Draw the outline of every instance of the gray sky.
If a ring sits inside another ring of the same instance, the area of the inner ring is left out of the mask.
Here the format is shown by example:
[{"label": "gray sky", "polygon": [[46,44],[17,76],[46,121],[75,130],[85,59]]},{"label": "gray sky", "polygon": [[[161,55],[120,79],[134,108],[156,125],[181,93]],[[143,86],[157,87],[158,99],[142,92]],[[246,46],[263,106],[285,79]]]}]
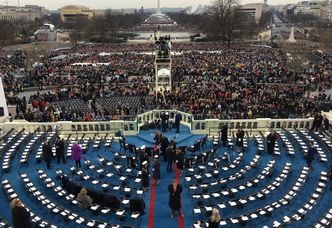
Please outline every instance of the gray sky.
[{"label": "gray sky", "polygon": [[[155,8],[157,0],[7,0],[9,5],[18,5],[18,1],[22,7],[22,5],[31,4],[43,6],[48,9],[57,9],[63,6],[71,4],[78,4],[87,6],[94,9],[99,9],[114,8],[118,9],[125,8],[139,8],[142,6],[145,8]],[[206,5],[211,3],[211,0],[161,0],[161,7],[178,7],[195,6],[201,4]],[[268,4],[283,4],[296,3],[301,0],[268,0]],[[241,2],[242,4],[249,3],[263,2],[263,0],[242,0]],[[0,0],[0,5],[4,4],[5,0]]]}]

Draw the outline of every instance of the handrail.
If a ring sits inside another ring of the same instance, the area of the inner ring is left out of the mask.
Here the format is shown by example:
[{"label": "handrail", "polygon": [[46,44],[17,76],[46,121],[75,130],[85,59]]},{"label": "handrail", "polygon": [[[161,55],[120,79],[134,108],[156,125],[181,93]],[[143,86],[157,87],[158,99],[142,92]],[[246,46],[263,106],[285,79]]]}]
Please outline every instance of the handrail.
[{"label": "handrail", "polygon": [[243,130],[248,132],[252,135],[256,134],[260,131],[264,133],[269,131],[272,129],[281,130],[282,128],[289,129],[309,129],[312,124],[313,118],[291,119],[271,119],[267,118],[255,119],[215,119],[195,120],[192,114],[176,110],[177,109],[163,109],[161,110],[153,110],[137,115],[135,120],[122,120],[102,121],[80,122],[65,121],[44,123],[29,122],[20,120],[11,122],[2,123],[0,126],[4,131],[5,133],[11,130],[12,128],[17,131],[24,129],[29,132],[32,132],[38,128],[42,131],[54,131],[58,130],[59,134],[64,135],[76,135],[76,138],[80,138],[83,134],[104,136],[105,134],[113,135],[116,131],[121,130],[124,135],[134,135],[139,133],[141,126],[152,121],[160,120],[160,116],[161,112],[169,112],[170,121],[174,122],[175,115],[178,111],[182,116],[181,124],[189,128],[193,134],[205,134],[210,135],[220,130],[222,125],[227,124],[230,133],[234,132],[241,126]]}]

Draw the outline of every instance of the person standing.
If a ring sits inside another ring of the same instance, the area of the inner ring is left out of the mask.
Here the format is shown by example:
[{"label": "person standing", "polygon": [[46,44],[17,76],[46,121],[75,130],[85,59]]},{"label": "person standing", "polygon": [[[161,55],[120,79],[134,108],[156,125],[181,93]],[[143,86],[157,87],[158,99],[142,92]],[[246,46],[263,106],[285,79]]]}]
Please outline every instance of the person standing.
[{"label": "person standing", "polygon": [[180,177],[181,175],[183,170],[184,164],[184,151],[182,149],[178,148],[177,150],[176,148],[176,162],[177,168],[179,172]]},{"label": "person standing", "polygon": [[49,144],[49,141],[47,140],[46,139],[42,147],[43,157],[44,161],[46,162],[47,168],[48,169],[52,168],[51,167],[52,154],[52,150]]},{"label": "person standing", "polygon": [[330,181],[330,189],[332,192],[332,166],[331,164],[327,175],[327,176]]},{"label": "person standing", "polygon": [[81,192],[77,195],[76,200],[78,202],[78,206],[82,209],[86,209],[91,207],[92,205],[93,200],[92,200],[90,196],[87,195],[87,190],[84,188],[83,188],[79,191]]},{"label": "person standing", "polygon": [[314,117],[314,118],[311,129],[309,130],[312,131],[314,130],[316,133],[321,128],[323,120],[323,115],[322,117],[321,112],[318,111]]},{"label": "person standing", "polygon": [[163,134],[160,146],[161,154],[163,155],[164,159],[164,161],[167,161],[166,152],[167,147],[168,149],[169,142],[168,138],[164,135]]},{"label": "person standing", "polygon": [[267,150],[269,154],[273,154],[276,140],[277,140],[277,136],[275,130],[272,130],[270,134],[267,137]]},{"label": "person standing", "polygon": [[141,178],[143,190],[145,192],[147,192],[147,190],[150,184],[149,183],[149,177],[148,162],[146,161],[145,160],[142,164],[142,180]]},{"label": "person standing", "polygon": [[178,136],[174,136],[172,140],[170,140],[169,145],[169,146],[173,146],[172,147],[175,152],[176,148],[176,137]]},{"label": "person standing", "polygon": [[166,112],[165,115],[166,119],[165,124],[166,122],[166,130],[170,129],[169,128],[169,112]]},{"label": "person standing", "polygon": [[179,216],[183,217],[181,210],[181,200],[182,186],[176,182],[175,178],[169,186],[168,185],[169,197],[169,206],[172,211],[171,216],[172,219],[175,215],[175,212],[178,211],[179,215]]},{"label": "person standing", "polygon": [[244,132],[242,128],[243,127],[240,127],[237,132],[236,135],[236,149],[239,154],[242,151],[243,147]]},{"label": "person standing", "polygon": [[158,159],[158,155],[155,155],[154,158],[152,168],[153,174],[153,178],[155,182],[155,185],[159,185],[160,183],[160,163]]},{"label": "person standing", "polygon": [[152,156],[155,157],[153,156],[158,155],[159,157],[160,151],[159,153],[160,147],[160,145],[154,144],[153,148],[153,152]]},{"label": "person standing", "polygon": [[175,114],[175,121],[176,133],[179,133],[180,125],[181,120],[182,122],[182,116],[180,112],[177,112],[176,116]]},{"label": "person standing", "polygon": [[227,146],[228,134],[228,127],[226,123],[225,126],[224,124],[221,130],[221,139],[223,143],[224,148],[225,147]]},{"label": "person standing", "polygon": [[325,114],[324,117],[323,122],[325,131],[328,131],[330,126],[329,121],[329,120],[326,116]]},{"label": "person standing", "polygon": [[173,164],[175,156],[174,154],[175,152],[172,146],[170,145],[169,145],[166,150],[166,154],[167,166],[167,172],[172,172]]},{"label": "person standing", "polygon": [[64,153],[65,148],[64,147],[64,141],[62,138],[61,140],[59,136],[58,139],[56,143],[56,153],[58,165],[59,164],[61,159],[64,164],[66,163]]},{"label": "person standing", "polygon": [[155,143],[157,145],[159,145],[160,144],[162,139],[162,135],[160,131],[158,130],[157,130],[154,137]]},{"label": "person standing", "polygon": [[160,116],[161,120],[162,128],[162,132],[165,132],[167,127],[166,118],[166,113],[164,112],[162,112]]},{"label": "person standing", "polygon": [[316,148],[314,147],[314,143],[315,142],[311,141],[309,143],[309,148],[307,154],[305,158],[307,163],[307,166],[311,169],[309,170],[313,170],[312,163],[315,157],[315,156],[318,152]]},{"label": "person standing", "polygon": [[142,163],[143,165],[144,161],[147,161],[148,163],[148,157],[146,149],[146,146],[144,145],[140,147],[139,154],[139,161],[141,165],[141,169],[142,167]]},{"label": "person standing", "polygon": [[208,222],[208,227],[211,228],[219,228],[219,224],[221,220],[221,215],[220,217],[219,210],[217,208],[213,208],[212,210],[212,214],[209,219]]},{"label": "person standing", "polygon": [[81,165],[81,161],[83,152],[80,146],[76,141],[72,146],[71,150],[72,156],[72,157],[75,162],[76,167],[78,168],[82,167]]},{"label": "person standing", "polygon": [[12,200],[10,204],[11,209],[12,219],[13,228],[31,228],[30,214],[29,213],[23,206],[21,202],[18,198],[16,198]]}]

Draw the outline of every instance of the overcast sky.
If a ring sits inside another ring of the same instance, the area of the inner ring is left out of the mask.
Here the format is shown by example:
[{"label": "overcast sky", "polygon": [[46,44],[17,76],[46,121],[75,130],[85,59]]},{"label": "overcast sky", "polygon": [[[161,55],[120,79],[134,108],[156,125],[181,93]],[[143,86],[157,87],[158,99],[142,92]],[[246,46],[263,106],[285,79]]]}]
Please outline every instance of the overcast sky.
[{"label": "overcast sky", "polygon": [[[63,6],[71,4],[78,4],[87,6],[94,9],[99,9],[114,8],[118,9],[125,8],[139,8],[142,6],[145,8],[155,8],[157,0],[7,0],[9,5],[18,5],[19,1],[21,6],[28,4],[31,4],[43,6],[48,9],[52,9],[52,10],[60,8]],[[161,7],[180,7],[193,6],[201,4],[205,5],[211,3],[211,0],[161,0]],[[301,0],[268,0],[268,4],[283,4],[296,3]],[[259,2],[263,2],[263,0],[242,0],[241,3],[243,4],[248,3]],[[0,0],[0,5],[7,1],[5,0]]]}]

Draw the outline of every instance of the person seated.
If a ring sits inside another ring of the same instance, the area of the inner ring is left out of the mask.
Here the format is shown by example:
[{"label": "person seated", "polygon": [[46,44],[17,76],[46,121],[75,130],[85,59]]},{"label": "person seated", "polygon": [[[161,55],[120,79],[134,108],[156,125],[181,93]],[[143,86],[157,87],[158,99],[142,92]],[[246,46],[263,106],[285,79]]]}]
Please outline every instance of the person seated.
[{"label": "person seated", "polygon": [[78,206],[83,209],[85,209],[91,207],[92,205],[93,200],[87,195],[87,190],[84,188],[82,188],[76,198],[77,202],[78,202]]}]

